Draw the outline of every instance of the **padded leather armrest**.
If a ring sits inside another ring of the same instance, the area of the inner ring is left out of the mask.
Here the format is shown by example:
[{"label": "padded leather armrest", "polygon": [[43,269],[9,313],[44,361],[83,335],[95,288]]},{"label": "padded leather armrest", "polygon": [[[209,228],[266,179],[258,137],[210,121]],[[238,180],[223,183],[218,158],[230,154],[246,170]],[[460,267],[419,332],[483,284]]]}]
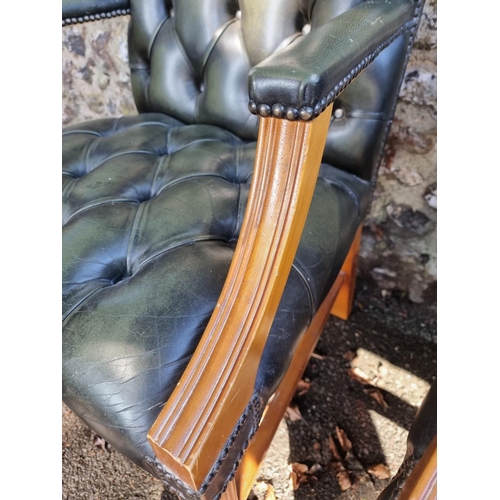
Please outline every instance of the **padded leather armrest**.
[{"label": "padded leather armrest", "polygon": [[401,33],[416,27],[420,15],[413,0],[370,0],[351,9],[312,31],[287,47],[273,54],[251,69],[249,83],[250,102],[249,107],[251,112],[265,117],[272,115],[278,118],[309,120],[324,110],[373,59]]},{"label": "padded leather armrest", "polygon": [[114,17],[118,15],[124,15],[129,13],[130,0],[62,0],[62,13],[63,25],[93,20],[97,19]]}]

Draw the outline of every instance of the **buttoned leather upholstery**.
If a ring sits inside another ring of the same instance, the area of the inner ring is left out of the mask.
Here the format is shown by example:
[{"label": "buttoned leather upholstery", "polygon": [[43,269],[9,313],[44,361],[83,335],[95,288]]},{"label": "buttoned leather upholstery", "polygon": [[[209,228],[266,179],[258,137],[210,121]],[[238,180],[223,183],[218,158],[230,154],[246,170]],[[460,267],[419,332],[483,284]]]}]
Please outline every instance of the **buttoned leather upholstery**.
[{"label": "buttoned leather upholstery", "polygon": [[[313,30],[362,2],[358,0],[278,0],[257,2],[250,0],[215,0],[200,3],[196,0],[177,1],[153,0],[145,2],[132,0],[129,36],[131,78],[134,97],[139,112],[163,112],[188,124],[203,123],[224,127],[244,139],[255,140],[257,136],[257,117],[248,113],[248,75],[252,67],[277,51],[305,36],[309,28]],[[355,81],[336,99],[335,108],[343,111],[343,119],[332,121],[323,158],[327,162],[370,181],[376,172],[381,150],[394,109],[406,61],[410,33],[404,33],[377,57]]]},{"label": "buttoned leather upholstery", "polygon": [[[163,114],[143,114],[136,117],[100,120],[67,128],[63,134],[63,361],[64,399],[92,428],[133,461],[146,468],[145,457],[153,455],[145,436],[181,375],[206,325],[220,293],[229,267],[242,222],[252,176],[255,142],[243,141],[233,134],[216,126],[200,125],[185,126]],[[326,164],[322,168],[303,236],[285,292],[268,341],[256,382],[256,391],[264,401],[272,394],[284,373],[295,346],[339,271],[355,232],[366,210],[370,192],[369,183]]]},{"label": "buttoned leather upholstery", "polygon": [[[258,119],[248,111],[248,74],[253,65],[307,33],[306,24],[314,28],[361,2],[348,0],[204,1],[132,0],[129,44],[132,87],[139,115],[117,119],[104,119],[68,127],[63,133],[63,398],[66,404],[113,446],[137,464],[155,474],[149,463],[154,456],[145,436],[185,368],[210,317],[226,277],[241,225],[251,183]],[[318,182],[299,248],[258,371],[255,392],[264,404],[283,376],[299,339],[337,276],[356,231],[368,208],[373,179],[392,116],[411,38],[404,32],[351,84],[334,105],[343,112],[331,124]]]}]

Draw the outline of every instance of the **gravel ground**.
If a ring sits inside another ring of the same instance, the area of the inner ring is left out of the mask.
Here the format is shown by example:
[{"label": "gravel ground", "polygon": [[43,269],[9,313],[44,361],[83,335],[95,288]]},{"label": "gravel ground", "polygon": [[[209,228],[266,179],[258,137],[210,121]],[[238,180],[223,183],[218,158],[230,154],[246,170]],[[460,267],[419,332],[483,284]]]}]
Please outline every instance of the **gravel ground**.
[{"label": "gravel ground", "polygon": [[[403,295],[383,290],[369,280],[359,279],[353,314],[347,323],[331,317],[316,349],[317,356],[310,360],[304,379],[311,384],[306,393],[294,400],[302,416],[299,420],[283,419],[263,465],[251,498],[263,498],[273,488],[277,500],[333,499],[344,500],[374,500],[389,481],[367,473],[371,465],[386,464],[392,474],[396,472],[405,452],[406,437],[414,415],[437,371],[436,297],[435,288],[428,293],[423,304],[412,303]],[[172,496],[163,491],[161,483],[129,462],[107,446],[94,444],[94,434],[63,404],[62,431],[62,454],[63,498],[98,500],[133,499],[172,500]],[[336,443],[352,486],[342,492],[335,473],[329,437]],[[337,438],[336,427],[344,430],[353,448],[346,454]],[[292,475],[300,480],[298,488],[294,490]],[[361,383],[364,377],[370,385]]]}]

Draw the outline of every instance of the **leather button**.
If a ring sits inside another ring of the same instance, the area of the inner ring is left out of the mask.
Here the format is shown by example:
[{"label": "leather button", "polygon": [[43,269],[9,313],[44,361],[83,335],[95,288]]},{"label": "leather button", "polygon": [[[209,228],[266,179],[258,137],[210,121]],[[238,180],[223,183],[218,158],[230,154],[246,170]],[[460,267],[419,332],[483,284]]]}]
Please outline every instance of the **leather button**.
[{"label": "leather button", "polygon": [[342,108],[337,108],[336,110],[335,108],[333,115],[334,113],[334,118],[338,120],[338,119],[342,119],[344,116],[344,112]]}]

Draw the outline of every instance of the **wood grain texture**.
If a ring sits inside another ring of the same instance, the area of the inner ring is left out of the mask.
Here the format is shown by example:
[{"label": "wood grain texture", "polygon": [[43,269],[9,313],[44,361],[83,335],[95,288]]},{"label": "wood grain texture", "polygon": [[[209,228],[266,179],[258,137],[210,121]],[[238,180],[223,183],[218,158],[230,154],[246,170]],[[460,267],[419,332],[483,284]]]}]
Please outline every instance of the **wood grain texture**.
[{"label": "wood grain texture", "polygon": [[189,364],[177,386],[148,434],[148,439],[159,461],[172,473],[193,490],[198,491],[218,458],[237,422],[251,398],[261,356],[292,265],[314,191],[331,115],[332,105],[313,122],[293,122],[273,118],[261,119],[252,186],[240,236],[225,284],[211,319]]},{"label": "wood grain texture", "polygon": [[362,226],[360,226],[357,231],[349,252],[344,262],[341,270],[345,275],[346,279],[345,279],[331,310],[331,314],[343,320],[347,320],[352,311],[355,287],[359,250],[362,233]]},{"label": "wood grain texture", "polygon": [[268,406],[260,424],[259,428],[248,448],[236,474],[236,482],[240,498],[247,498],[256,479],[259,469],[276,431],[294,394],[296,387],[306,368],[311,355],[314,350],[327,321],[333,304],[337,302],[340,292],[346,289],[345,285],[352,286],[352,279],[346,274],[345,269],[352,269],[353,262],[357,261],[361,236],[361,226],[356,234],[342,268],[335,282],[314,317],[306,332],[302,338],[285,375]]},{"label": "wood grain texture", "polygon": [[345,278],[344,272],[340,272],[332,288],[315,315],[308,329],[302,338],[286,374],[280,384],[267,408],[260,425],[245,454],[236,474],[236,481],[240,499],[247,498],[255,481],[261,464],[287,408],[295,392],[298,383],[303,374],[328,319],[330,310]]},{"label": "wood grain texture", "polygon": [[406,481],[397,500],[437,500],[437,436],[435,436],[426,450],[409,476]]}]

